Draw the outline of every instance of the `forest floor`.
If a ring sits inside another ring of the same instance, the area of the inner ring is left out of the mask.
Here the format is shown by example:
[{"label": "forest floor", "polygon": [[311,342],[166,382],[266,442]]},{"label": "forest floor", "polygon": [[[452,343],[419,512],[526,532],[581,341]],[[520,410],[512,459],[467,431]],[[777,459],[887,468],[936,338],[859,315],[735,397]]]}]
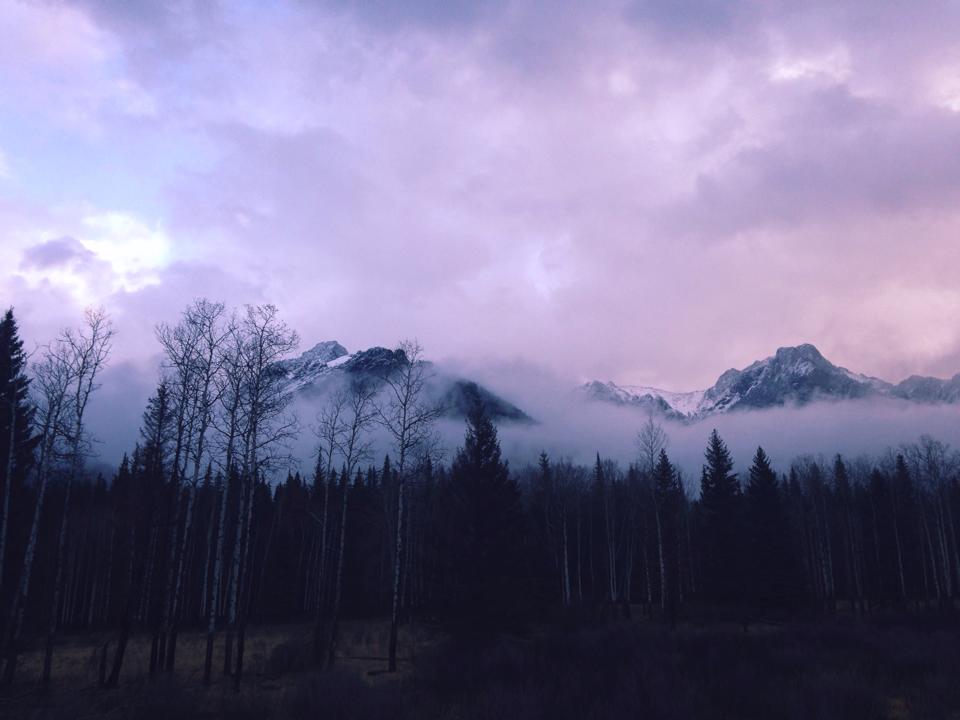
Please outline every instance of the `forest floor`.
[{"label": "forest floor", "polygon": [[[116,632],[65,634],[57,639],[50,691],[44,695],[37,689],[43,661],[43,638],[38,637],[27,643],[18,664],[15,686],[0,692],[0,718],[104,718],[147,717],[146,710],[159,712],[152,717],[168,717],[168,701],[178,705],[177,720],[193,717],[248,717],[261,717],[260,712],[276,706],[311,666],[312,623],[253,626],[248,628],[245,648],[243,681],[238,693],[233,680],[223,675],[223,633],[218,633],[213,662],[214,672],[210,688],[202,687],[206,637],[202,631],[182,631],[178,638],[175,672],[150,679],[149,666],[151,639],[150,634],[131,634],[124,659],[119,689],[103,690],[98,687],[101,649],[109,641],[108,668],[116,643]],[[387,673],[389,621],[367,620],[341,623],[335,674],[360,679],[369,687],[398,684],[411,674],[418,653],[431,652],[441,640],[437,632],[421,624],[407,624],[400,632],[397,674]]]},{"label": "forest floor", "polygon": [[[211,688],[201,687],[204,635],[186,632],[180,637],[175,674],[150,680],[148,676],[149,636],[132,638],[119,689],[98,690],[99,647],[111,636],[91,634],[65,636],[58,645],[51,692],[44,697],[35,690],[41,659],[39,644],[24,654],[19,683],[0,697],[0,717],[33,719],[90,718],[134,719],[247,718],[430,718],[460,720],[487,718],[560,720],[594,718],[743,718],[928,720],[939,718],[960,720],[960,629],[954,619],[864,620],[833,618],[826,620],[755,625],[745,632],[733,623],[684,621],[674,632],[659,622],[639,620],[559,623],[518,634],[476,633],[468,637],[448,635],[434,626],[411,624],[401,633],[399,673],[386,674],[387,621],[350,622],[343,625],[336,671],[319,672],[309,667],[309,625],[265,626],[248,630],[245,676],[239,692],[218,672]],[[222,667],[222,655],[216,655],[215,668]]]}]

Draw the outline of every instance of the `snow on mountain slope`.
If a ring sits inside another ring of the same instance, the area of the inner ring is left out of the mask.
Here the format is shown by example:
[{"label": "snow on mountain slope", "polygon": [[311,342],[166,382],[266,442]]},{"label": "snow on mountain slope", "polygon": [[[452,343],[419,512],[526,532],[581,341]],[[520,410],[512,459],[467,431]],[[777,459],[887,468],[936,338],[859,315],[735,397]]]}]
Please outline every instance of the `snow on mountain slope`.
[{"label": "snow on mountain slope", "polygon": [[639,386],[623,386],[595,381],[586,383],[581,389],[590,399],[635,407],[660,414],[667,418],[694,421],[720,413],[736,410],[768,408],[790,404],[801,405],[818,400],[836,401],[874,397],[886,397],[925,403],[960,403],[960,374],[949,380],[913,377],[895,385],[833,365],[811,343],[793,347],[784,347],[768,358],[755,362],[742,370],[730,369],[723,373],[712,387],[702,391],[680,393]]},{"label": "snow on mountain slope", "polygon": [[[360,377],[381,378],[407,361],[403,351],[377,347],[351,353],[337,341],[323,341],[299,356],[277,363],[276,370],[284,375],[286,382],[284,391],[306,398],[322,397],[339,382]],[[435,369],[427,388],[430,397],[444,408],[446,414],[455,417],[463,417],[468,411],[477,396],[492,417],[501,421],[530,422],[531,418],[521,409],[474,382]]]}]

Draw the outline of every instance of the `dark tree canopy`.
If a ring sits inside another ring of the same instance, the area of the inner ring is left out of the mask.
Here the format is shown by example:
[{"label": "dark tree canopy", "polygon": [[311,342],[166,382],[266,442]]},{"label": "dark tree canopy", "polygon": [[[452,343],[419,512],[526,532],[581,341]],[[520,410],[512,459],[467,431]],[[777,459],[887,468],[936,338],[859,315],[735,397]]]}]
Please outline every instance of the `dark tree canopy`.
[{"label": "dark tree canopy", "polygon": [[759,446],[749,470],[749,479],[745,493],[745,528],[746,540],[745,555],[746,565],[749,569],[749,604],[765,609],[786,605],[794,602],[799,588],[795,554],[789,533],[785,532],[789,524],[785,498],[776,474],[765,451]]},{"label": "dark tree canopy", "polygon": [[738,478],[733,472],[733,462],[729,449],[714,429],[709,438],[705,456],[706,461],[701,474],[700,524],[703,541],[703,572],[704,594],[708,599],[721,603],[731,603],[739,601],[743,593],[741,578],[742,558],[741,494]]},{"label": "dark tree canopy", "polygon": [[467,428],[463,446],[459,448],[451,466],[449,480],[446,490],[446,538],[442,545],[450,580],[448,599],[476,618],[495,617],[508,612],[517,599],[515,584],[522,566],[519,560],[522,551],[520,490],[502,458],[496,427],[481,402],[475,401],[467,418]]},{"label": "dark tree canopy", "polygon": [[34,435],[33,422],[33,410],[29,400],[29,380],[27,376],[27,358],[12,307],[5,312],[0,324],[0,488],[5,487],[10,478],[6,476],[10,442],[11,422],[14,433],[11,475],[14,484],[22,484],[33,462],[33,450],[37,441]]}]

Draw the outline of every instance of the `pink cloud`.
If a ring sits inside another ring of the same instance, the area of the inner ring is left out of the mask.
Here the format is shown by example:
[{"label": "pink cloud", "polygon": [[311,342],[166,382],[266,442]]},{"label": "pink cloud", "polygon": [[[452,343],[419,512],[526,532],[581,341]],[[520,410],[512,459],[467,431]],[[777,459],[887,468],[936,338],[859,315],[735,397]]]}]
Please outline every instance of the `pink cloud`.
[{"label": "pink cloud", "polygon": [[[272,299],[308,342],[333,337],[354,348],[417,334],[435,356],[532,360],[570,378],[598,377],[683,388],[707,385],[723,367],[743,365],[781,345],[811,341],[838,363],[895,380],[911,372],[953,374],[960,351],[960,325],[943,321],[953,313],[958,224],[960,123],[943,80],[958,63],[944,8],[933,4],[733,3],[440,3],[386,4],[181,5],[170,11],[155,5],[84,2],[74,8],[110,52],[111,62],[77,79],[79,97],[117,98],[132,87],[152,104],[149,118],[116,111],[117,101],[82,104],[103,130],[95,149],[138,183],[128,157],[136,150],[109,141],[149,122],[172,151],[202,145],[204,157],[185,156],[163,175],[160,192],[127,211],[171,237],[171,264],[151,287],[104,296],[133,327],[149,327],[199,288],[233,302]],[[28,120],[43,113],[32,95],[12,109]],[[0,143],[12,159],[22,138],[0,135]],[[68,149],[76,139],[65,130],[61,141]]]}]

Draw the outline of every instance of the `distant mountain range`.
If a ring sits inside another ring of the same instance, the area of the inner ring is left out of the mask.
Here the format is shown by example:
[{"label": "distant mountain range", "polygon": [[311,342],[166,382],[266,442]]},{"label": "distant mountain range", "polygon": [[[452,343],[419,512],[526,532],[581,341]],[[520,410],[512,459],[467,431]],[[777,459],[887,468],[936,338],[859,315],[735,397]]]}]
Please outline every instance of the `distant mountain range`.
[{"label": "distant mountain range", "polygon": [[[286,378],[286,391],[307,398],[320,398],[339,382],[364,377],[381,378],[408,361],[403,352],[378,346],[352,353],[337,341],[325,341],[319,343],[298,357],[277,363],[277,368]],[[426,390],[432,401],[438,403],[448,417],[465,417],[474,399],[477,395],[491,417],[499,421],[532,422],[531,418],[522,410],[474,381],[449,374],[437,368],[432,368],[431,378]]]},{"label": "distant mountain range", "polygon": [[[633,408],[679,422],[694,422],[727,412],[806,404],[816,401],[839,401],[875,398],[890,398],[918,404],[960,404],[960,373],[948,380],[928,377],[913,376],[897,384],[850,371],[829,362],[813,344],[779,348],[774,355],[756,362],[741,370],[731,369],[723,373],[711,388],[688,392],[672,392],[650,387],[591,381],[579,387],[578,394],[588,400]],[[323,397],[337,382],[362,377],[379,378],[407,361],[402,352],[379,346],[351,353],[337,341],[323,341],[296,358],[277,363],[277,370],[285,375],[288,391],[306,399]],[[501,422],[534,422],[533,418],[519,407],[476,382],[433,367],[427,390],[433,401],[439,403],[448,417],[460,418],[466,415],[475,393],[493,418]]]},{"label": "distant mountain range", "polygon": [[686,392],[671,392],[649,387],[616,384],[612,382],[591,381],[579,388],[591,400],[638,408],[670,419],[691,422],[729,411],[769,408],[787,405],[803,405],[813,401],[836,401],[882,397],[927,404],[960,404],[960,373],[948,380],[929,377],[913,376],[897,384],[853,372],[830,363],[813,344],[779,348],[773,356],[756,362],[741,370],[731,369],[724,372],[713,386],[705,390]]}]

